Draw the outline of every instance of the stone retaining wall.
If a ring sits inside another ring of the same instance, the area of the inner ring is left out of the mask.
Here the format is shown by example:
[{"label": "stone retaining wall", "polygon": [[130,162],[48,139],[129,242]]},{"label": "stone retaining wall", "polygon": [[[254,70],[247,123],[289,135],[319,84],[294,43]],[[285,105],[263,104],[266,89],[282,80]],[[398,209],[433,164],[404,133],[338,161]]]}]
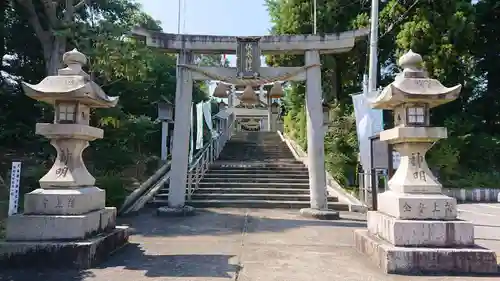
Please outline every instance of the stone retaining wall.
[{"label": "stone retaining wall", "polygon": [[455,198],[460,202],[498,202],[498,194],[500,193],[500,189],[482,188],[469,189],[447,188],[443,188],[443,193],[451,197]]}]

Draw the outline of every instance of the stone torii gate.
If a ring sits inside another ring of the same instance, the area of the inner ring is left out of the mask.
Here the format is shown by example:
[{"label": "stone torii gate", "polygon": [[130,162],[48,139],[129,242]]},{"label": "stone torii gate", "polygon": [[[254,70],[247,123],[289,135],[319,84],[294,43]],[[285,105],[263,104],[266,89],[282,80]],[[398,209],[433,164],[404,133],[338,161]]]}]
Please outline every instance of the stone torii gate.
[{"label": "stone torii gate", "polygon": [[[316,35],[285,35],[253,37],[172,34],[146,30],[141,28],[137,28],[132,31],[133,36],[145,42],[147,46],[159,48],[167,52],[178,54],[177,82],[175,104],[175,121],[172,157],[172,163],[168,203],[170,208],[185,210],[186,184],[188,163],[190,110],[192,99],[193,80],[216,80],[235,85],[250,85],[254,87],[276,81],[306,81],[307,132],[308,146],[308,163],[310,190],[310,209],[300,211],[303,213],[317,216],[322,214],[328,216],[326,192],[326,183],[324,157],[324,140],[320,54],[329,54],[346,52],[352,49],[356,41],[368,35],[370,30],[365,29],[334,34]],[[195,53],[202,54],[238,54],[238,68],[212,67],[201,67],[193,65]],[[285,54],[305,54],[305,64],[301,67],[260,67],[260,54]]]}]

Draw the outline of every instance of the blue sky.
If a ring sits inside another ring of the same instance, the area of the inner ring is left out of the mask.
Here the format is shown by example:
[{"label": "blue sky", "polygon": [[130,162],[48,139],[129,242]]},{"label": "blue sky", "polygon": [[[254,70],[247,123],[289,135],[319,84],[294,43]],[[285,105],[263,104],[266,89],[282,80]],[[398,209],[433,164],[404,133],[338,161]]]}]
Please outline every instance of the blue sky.
[{"label": "blue sky", "polygon": [[[264,0],[181,0],[181,32],[193,34],[232,35],[250,36],[255,35],[267,35],[270,25],[268,13],[264,4]],[[177,33],[178,0],[138,0],[142,5],[146,12],[156,19],[161,21],[165,32]]]},{"label": "blue sky", "polygon": [[[181,33],[207,35],[253,36],[267,35],[272,25],[266,8],[264,4],[265,0],[181,0],[181,8],[180,29]],[[155,19],[161,21],[164,32],[169,33],[177,33],[178,29],[178,18],[179,0],[137,0],[143,7],[144,11],[150,15]],[[235,66],[235,56],[228,56],[231,65]]]}]

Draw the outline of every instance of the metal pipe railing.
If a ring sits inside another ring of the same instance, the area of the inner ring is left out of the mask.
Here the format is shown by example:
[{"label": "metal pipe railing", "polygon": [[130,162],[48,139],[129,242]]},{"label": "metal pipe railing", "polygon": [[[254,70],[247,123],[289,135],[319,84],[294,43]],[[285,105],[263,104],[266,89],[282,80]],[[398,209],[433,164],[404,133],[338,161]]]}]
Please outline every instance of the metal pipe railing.
[{"label": "metal pipe railing", "polygon": [[233,131],[232,128],[234,124],[234,114],[232,113],[228,118],[227,122],[228,126],[222,130],[222,132],[215,137],[211,139],[209,143],[203,148],[199,156],[194,158],[194,160],[188,169],[187,188],[187,197],[189,201],[192,195],[198,187],[200,182],[203,178],[210,166],[219,156],[222,150],[226,143],[231,137]]}]

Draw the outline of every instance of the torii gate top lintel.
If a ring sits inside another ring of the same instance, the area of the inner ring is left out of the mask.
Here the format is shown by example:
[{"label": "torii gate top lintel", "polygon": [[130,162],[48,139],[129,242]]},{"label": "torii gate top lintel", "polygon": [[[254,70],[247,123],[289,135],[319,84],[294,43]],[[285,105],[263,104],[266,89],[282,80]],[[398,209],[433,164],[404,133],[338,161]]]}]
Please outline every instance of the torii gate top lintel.
[{"label": "torii gate top lintel", "polygon": [[369,29],[362,29],[334,34],[330,34],[314,35],[310,34],[296,35],[277,35],[255,36],[231,36],[201,35],[183,34],[165,33],[147,30],[142,28],[135,28],[131,31],[133,36],[142,38],[148,46],[162,49],[168,52],[177,53],[181,50],[188,50],[194,53],[199,53],[208,54],[213,53],[236,54],[238,43],[238,39],[248,38],[249,39],[259,39],[259,47],[263,54],[273,54],[286,52],[288,54],[302,54],[308,50],[318,50],[322,53],[339,53],[348,51],[353,47],[356,41],[369,35]]}]

